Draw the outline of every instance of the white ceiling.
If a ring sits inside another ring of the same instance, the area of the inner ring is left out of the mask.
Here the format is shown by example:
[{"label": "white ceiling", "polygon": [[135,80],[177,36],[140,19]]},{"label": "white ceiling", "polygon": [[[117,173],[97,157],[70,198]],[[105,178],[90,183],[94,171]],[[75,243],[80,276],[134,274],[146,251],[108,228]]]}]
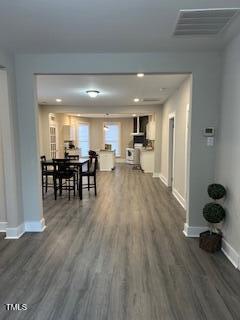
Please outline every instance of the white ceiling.
[{"label": "white ceiling", "polygon": [[[37,86],[38,104],[49,105],[82,106],[86,107],[97,106],[108,106],[112,107],[121,106],[162,104],[176,89],[187,76],[186,74],[171,74],[166,75],[146,75],[142,78],[140,78],[135,75],[37,75]],[[91,89],[100,91],[100,94],[95,98],[90,98],[86,92],[86,91]],[[141,99],[156,99],[156,101],[149,101],[143,102]],[[137,104],[132,100],[137,97],[141,100]],[[61,98],[62,102],[57,104],[56,98]]]},{"label": "white ceiling", "polygon": [[228,8],[240,6],[240,0],[123,0],[119,1],[107,0],[95,0],[89,1],[79,0],[0,0],[0,48],[17,52],[32,53],[73,52],[152,52],[162,50],[201,50],[222,48],[225,43],[240,29],[240,17],[236,18],[227,30],[215,37],[174,37],[173,33],[180,9]]}]

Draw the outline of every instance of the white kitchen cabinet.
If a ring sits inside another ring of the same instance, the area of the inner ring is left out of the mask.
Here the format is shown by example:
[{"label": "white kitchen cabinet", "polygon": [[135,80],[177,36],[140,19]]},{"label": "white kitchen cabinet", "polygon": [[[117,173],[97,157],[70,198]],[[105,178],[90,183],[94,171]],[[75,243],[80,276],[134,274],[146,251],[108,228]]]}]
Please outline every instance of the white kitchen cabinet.
[{"label": "white kitchen cabinet", "polygon": [[100,171],[110,171],[114,169],[115,167],[115,151],[100,150],[99,155],[99,163]]},{"label": "white kitchen cabinet", "polygon": [[154,150],[141,150],[140,155],[140,163],[142,170],[146,173],[153,173],[154,171]]},{"label": "white kitchen cabinet", "polygon": [[74,128],[72,126],[68,125],[64,125],[63,128],[63,135],[64,141],[72,141],[76,140],[74,138]]},{"label": "white kitchen cabinet", "polygon": [[155,140],[156,125],[155,121],[149,121],[147,125],[146,131],[146,135],[148,140]]}]

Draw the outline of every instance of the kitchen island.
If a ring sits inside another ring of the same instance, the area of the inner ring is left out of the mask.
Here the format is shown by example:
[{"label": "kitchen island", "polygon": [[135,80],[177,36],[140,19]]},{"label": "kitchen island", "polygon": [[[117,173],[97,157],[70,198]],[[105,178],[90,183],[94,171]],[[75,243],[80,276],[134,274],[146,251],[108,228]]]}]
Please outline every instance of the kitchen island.
[{"label": "kitchen island", "polygon": [[108,150],[100,150],[99,153],[99,167],[100,171],[112,171],[115,167],[115,149],[114,151]]}]

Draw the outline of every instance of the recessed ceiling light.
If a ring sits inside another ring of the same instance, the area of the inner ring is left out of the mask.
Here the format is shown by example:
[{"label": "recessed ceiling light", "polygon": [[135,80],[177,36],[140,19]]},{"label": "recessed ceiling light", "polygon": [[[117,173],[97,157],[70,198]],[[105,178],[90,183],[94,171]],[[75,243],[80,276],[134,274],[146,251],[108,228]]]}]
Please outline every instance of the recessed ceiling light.
[{"label": "recessed ceiling light", "polygon": [[92,98],[98,97],[97,96],[100,92],[97,90],[87,90],[86,93]]},{"label": "recessed ceiling light", "polygon": [[131,115],[134,117],[136,117],[136,114]]},{"label": "recessed ceiling light", "polygon": [[56,102],[60,103],[61,101],[62,103],[62,99],[60,98],[56,98]]},{"label": "recessed ceiling light", "polygon": [[141,78],[142,77],[144,77],[144,73],[138,73],[137,76]]},{"label": "recessed ceiling light", "polygon": [[134,98],[134,102],[139,102],[141,100],[138,98]]}]

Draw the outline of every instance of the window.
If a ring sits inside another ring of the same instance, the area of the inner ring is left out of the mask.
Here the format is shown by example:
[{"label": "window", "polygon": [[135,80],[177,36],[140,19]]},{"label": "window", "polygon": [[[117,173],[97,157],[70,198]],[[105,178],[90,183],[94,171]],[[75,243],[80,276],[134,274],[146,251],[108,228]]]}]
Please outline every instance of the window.
[{"label": "window", "polygon": [[116,123],[104,123],[104,127],[106,128],[104,131],[104,142],[105,144],[109,144],[112,146],[112,150],[115,150],[116,152],[116,156],[120,156],[121,155],[120,140],[120,124]]},{"label": "window", "polygon": [[56,157],[56,128],[52,126],[50,126],[50,157],[53,159],[57,158]]},{"label": "window", "polygon": [[86,157],[88,156],[89,148],[89,124],[85,123],[80,123],[78,129],[78,146],[81,150],[81,156]]}]

